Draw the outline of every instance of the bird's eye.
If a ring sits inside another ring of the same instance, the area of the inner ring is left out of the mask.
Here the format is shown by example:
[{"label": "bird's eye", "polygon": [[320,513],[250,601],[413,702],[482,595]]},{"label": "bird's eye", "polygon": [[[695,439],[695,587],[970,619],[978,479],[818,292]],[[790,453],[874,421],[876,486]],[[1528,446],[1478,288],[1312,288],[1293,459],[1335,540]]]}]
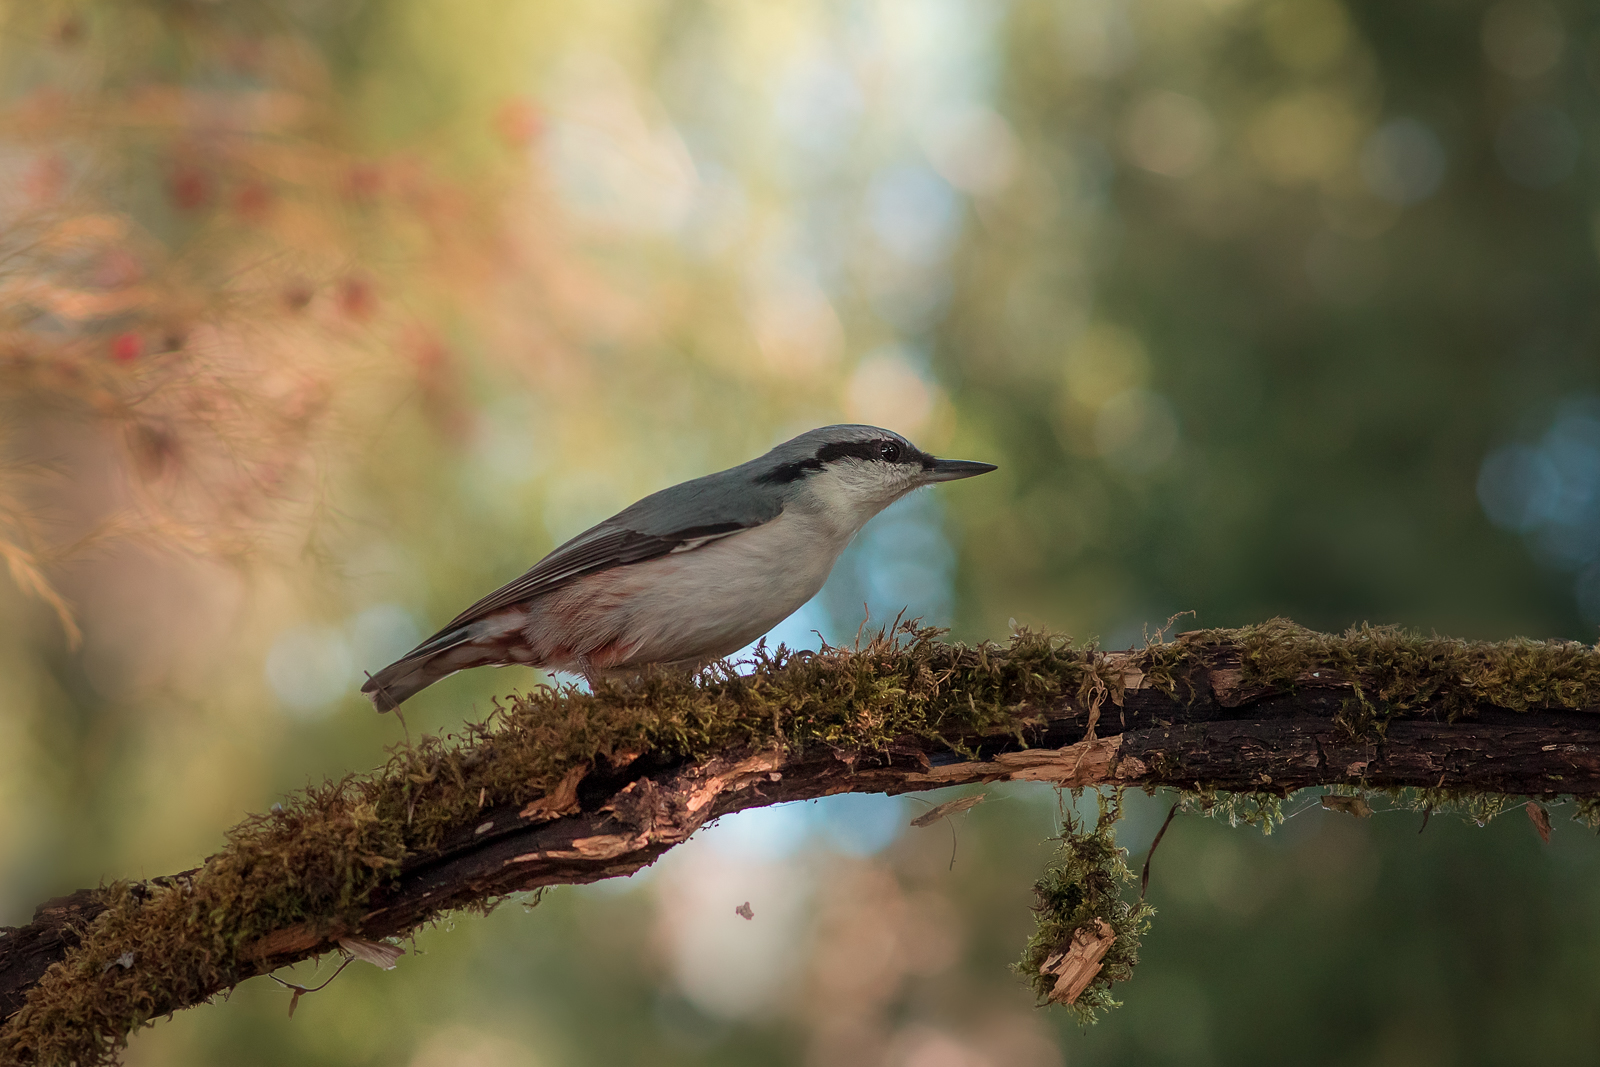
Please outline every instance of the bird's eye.
[{"label": "bird's eye", "polygon": [[901,457],[901,449],[898,443],[890,441],[886,441],[879,444],[879,455],[884,462],[895,463],[899,461]]}]

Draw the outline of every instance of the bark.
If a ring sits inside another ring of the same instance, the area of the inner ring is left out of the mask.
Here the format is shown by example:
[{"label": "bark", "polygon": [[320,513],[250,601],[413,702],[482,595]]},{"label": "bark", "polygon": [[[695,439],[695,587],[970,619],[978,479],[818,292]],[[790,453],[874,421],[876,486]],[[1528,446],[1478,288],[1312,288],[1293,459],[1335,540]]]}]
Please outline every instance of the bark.
[{"label": "bark", "polygon": [[[1143,684],[1131,653],[1103,656],[1102,674],[1122,673],[1127,692],[1089,707],[1067,695],[1043,707],[1018,707],[1015,727],[963,739],[976,758],[961,757],[941,740],[907,737],[886,751],[733,751],[691,764],[660,766],[648,754],[627,766],[580,771],[539,802],[486,810],[448,834],[437,851],[411,858],[353,928],[287,926],[254,943],[228,985],[334,948],[340,936],[376,939],[404,933],[442,911],[491,900],[506,893],[625,875],[649,864],[711,819],[743,809],[846,792],[902,793],[970,783],[1025,780],[1076,788],[1102,785],[1287,793],[1310,786],[1442,789],[1459,793],[1600,796],[1600,709],[1510,709],[1486,705],[1451,720],[1429,703],[1355,738],[1347,721],[1353,686],[1327,670],[1280,689],[1242,688],[1236,657],[1224,646],[1178,684],[1176,697]],[[13,1015],[48,967],[63,958],[104,905],[91,890],[43,904],[30,925],[0,932],[0,1020]],[[182,1008],[221,989],[200,989]]]}]

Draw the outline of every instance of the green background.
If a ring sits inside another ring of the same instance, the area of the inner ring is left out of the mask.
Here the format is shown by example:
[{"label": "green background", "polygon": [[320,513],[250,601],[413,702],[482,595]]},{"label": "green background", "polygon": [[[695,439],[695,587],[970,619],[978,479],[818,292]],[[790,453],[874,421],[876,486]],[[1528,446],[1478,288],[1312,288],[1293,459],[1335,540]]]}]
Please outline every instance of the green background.
[{"label": "green background", "polygon": [[[4,28],[8,353],[0,368],[0,538],[33,549],[85,632],[78,648],[25,582],[0,587],[0,923],[24,923],[38,900],[107,879],[156,875],[198,864],[233,822],[310,780],[376,766],[402,733],[352,692],[367,670],[572,534],[650,490],[746,459],[801,428],[856,419],[890,424],[937,453],[999,463],[998,473],[906,500],[867,528],[822,594],[773,639],[841,642],[906,608],[972,642],[1035,625],[1126,648],[1162,627],[1237,626],[1280,615],[1328,631],[1369,620],[1469,638],[1595,638],[1600,609],[1600,434],[1596,350],[1600,22],[1585,4],[1256,0],[649,2],[583,5],[353,1],[317,5],[85,4],[10,10]],[[1155,922],[1122,1008],[1084,1030],[1009,974],[1064,801],[1048,788],[1002,787],[953,825],[910,831],[913,801],[854,798],[730,819],[623,885],[570,888],[420,932],[393,973],[356,965],[288,1016],[289,992],[262,978],[135,1037],[129,1063],[522,1064],[1454,1064],[1587,1061],[1600,1043],[1600,849],[1559,807],[1547,846],[1516,809],[1486,825],[1384,810],[1361,822],[1295,797],[1271,835],[1187,815],[1173,823],[1153,866]],[[456,676],[407,705],[412,730],[447,730],[537,677],[516,669]],[[1120,837],[1139,860],[1171,800],[1134,795]],[[68,294],[132,294],[122,310],[83,312],[17,285],[42,276]]]}]

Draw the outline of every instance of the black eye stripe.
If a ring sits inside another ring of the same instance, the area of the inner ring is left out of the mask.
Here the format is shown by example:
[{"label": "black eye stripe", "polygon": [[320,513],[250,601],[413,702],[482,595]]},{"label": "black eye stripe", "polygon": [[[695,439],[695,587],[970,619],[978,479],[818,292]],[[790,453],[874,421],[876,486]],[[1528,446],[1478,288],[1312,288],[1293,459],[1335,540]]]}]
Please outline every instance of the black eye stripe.
[{"label": "black eye stripe", "polygon": [[758,477],[759,482],[771,484],[786,484],[800,479],[823,468],[823,461],[813,458],[784,464]]},{"label": "black eye stripe", "polygon": [[845,458],[856,458],[869,461],[877,459],[876,443],[869,441],[839,442],[827,444],[819,448],[815,456],[816,460],[824,464]]},{"label": "black eye stripe", "polygon": [[[926,469],[932,469],[933,459],[905,442],[887,438],[864,441],[831,443],[820,447],[814,457],[783,464],[758,477],[756,481],[766,484],[788,484],[802,479],[823,469],[827,463],[844,458],[853,458],[871,462],[888,462],[896,464],[914,464]],[[891,450],[891,455],[885,455],[885,449]]]},{"label": "black eye stripe", "polygon": [[[880,439],[866,441],[829,443],[818,449],[815,460],[822,464],[845,458],[854,458],[870,461],[925,464],[923,455],[913,447],[892,439]],[[892,459],[884,455],[884,449],[892,447],[897,454]]]}]

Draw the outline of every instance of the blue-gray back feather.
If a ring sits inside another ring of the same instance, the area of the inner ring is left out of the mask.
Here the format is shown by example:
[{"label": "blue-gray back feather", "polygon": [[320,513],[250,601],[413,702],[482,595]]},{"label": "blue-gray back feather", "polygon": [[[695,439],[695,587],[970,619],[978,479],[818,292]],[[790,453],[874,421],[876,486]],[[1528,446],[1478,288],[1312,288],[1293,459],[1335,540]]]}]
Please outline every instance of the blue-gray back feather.
[{"label": "blue-gray back feather", "polygon": [[711,541],[761,525],[779,516],[793,491],[792,484],[810,470],[822,467],[816,455],[826,445],[892,438],[912,447],[896,434],[873,426],[844,424],[808,431],[739,466],[669,487],[640,500],[553,550],[525,573],[474,604],[404,657],[434,653],[459,642],[458,631],[466,624],[503,609],[549,593],[578,578],[618,566],[639,563],[675,552],[695,549]]}]

